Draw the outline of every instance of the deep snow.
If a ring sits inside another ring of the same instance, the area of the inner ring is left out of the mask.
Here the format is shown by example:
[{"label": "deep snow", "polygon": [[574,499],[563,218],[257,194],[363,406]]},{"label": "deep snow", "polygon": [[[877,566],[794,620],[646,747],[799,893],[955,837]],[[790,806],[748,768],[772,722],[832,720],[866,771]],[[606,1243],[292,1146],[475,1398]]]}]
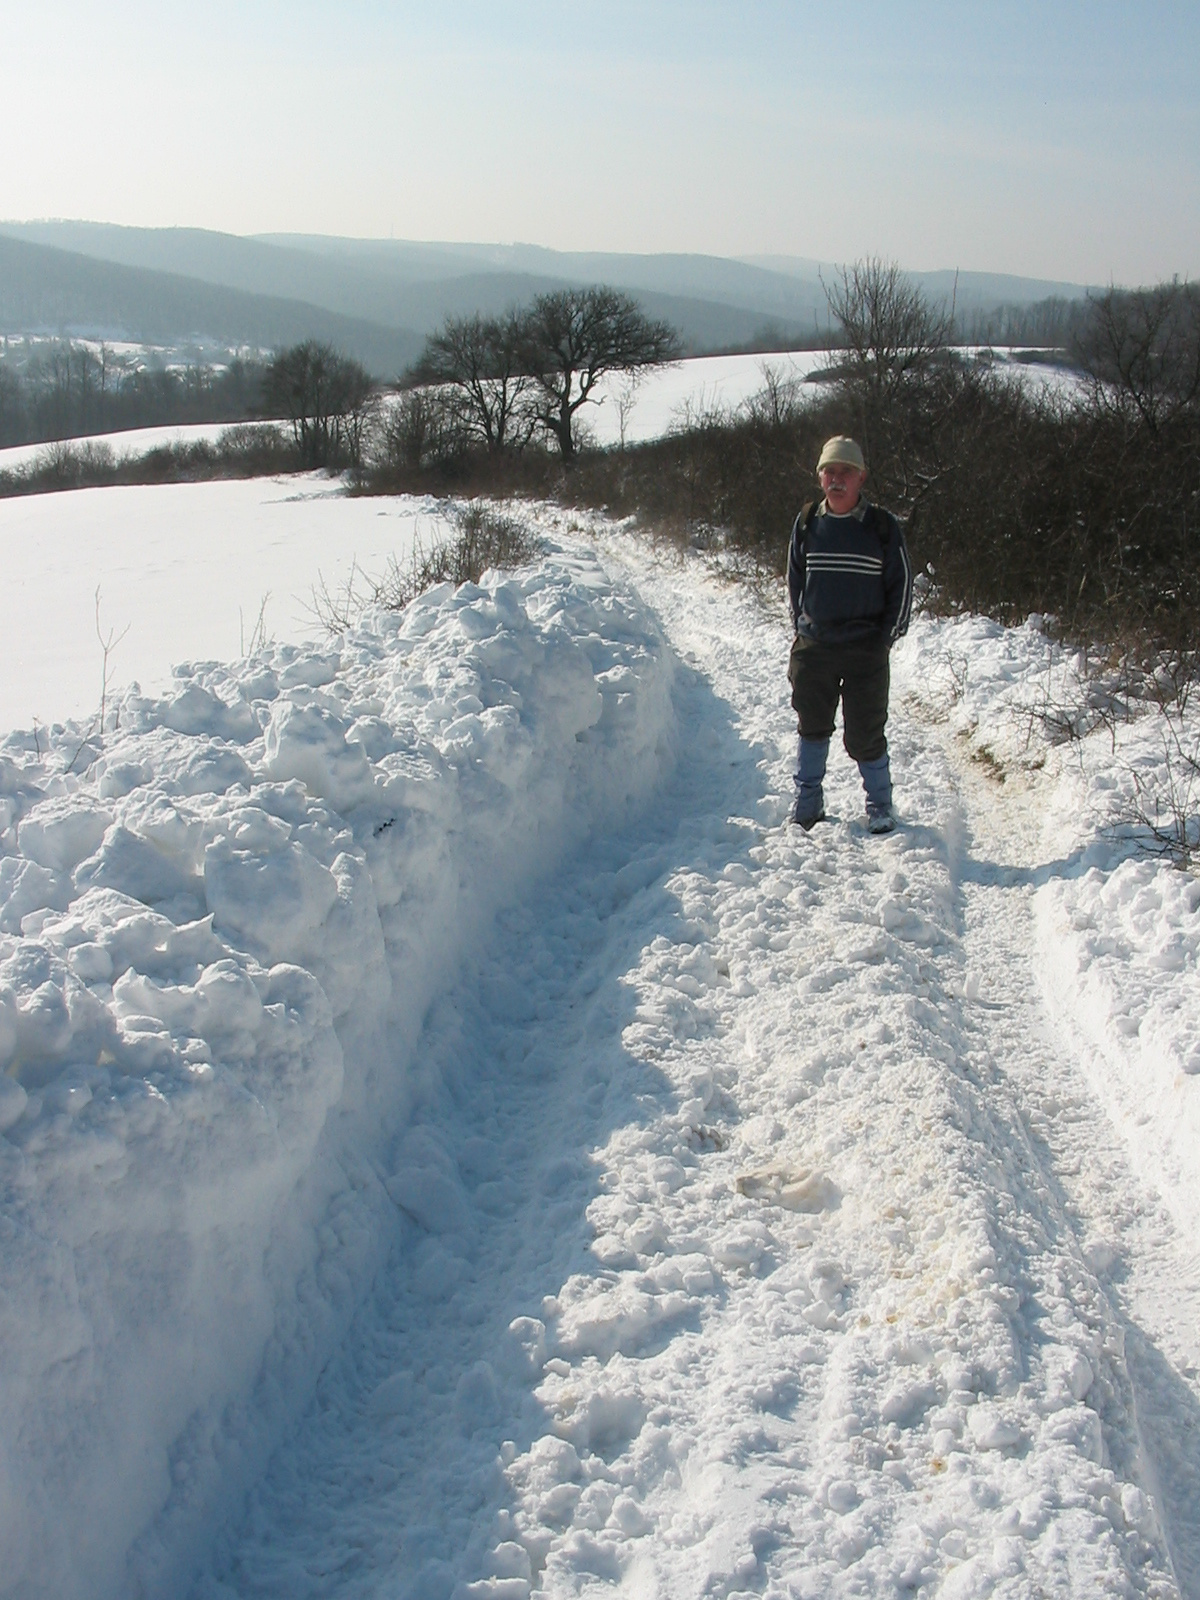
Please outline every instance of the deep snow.
[{"label": "deep snow", "polygon": [[1123,814],[1158,737],[1149,718],[1059,745],[1048,736],[1072,674],[1038,629],[920,619],[897,655],[892,735],[902,830],[870,839],[849,763],[833,766],[834,821],[804,837],[785,827],[793,733],[783,702],[784,620],[695,564],[659,563],[626,533],[539,510],[548,557],[526,574],[426,596],[401,619],[376,615],[334,647],[293,646],[183,672],[166,695],[128,697],[102,750],[69,728],[4,744],[0,1012],[5,1215],[0,1500],[5,1595],[494,1597],[584,1594],[1200,1594],[1200,1287],[1195,1234],[1199,905],[1194,878],[1139,855]]}]

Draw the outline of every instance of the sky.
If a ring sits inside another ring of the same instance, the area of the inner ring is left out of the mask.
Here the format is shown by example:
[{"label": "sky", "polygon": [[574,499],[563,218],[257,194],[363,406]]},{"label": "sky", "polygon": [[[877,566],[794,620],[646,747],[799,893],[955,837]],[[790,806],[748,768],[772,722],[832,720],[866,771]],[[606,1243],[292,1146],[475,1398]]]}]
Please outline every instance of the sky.
[{"label": "sky", "polygon": [[814,4],[809,0],[557,0],[442,0],[436,5],[363,0],[204,0],[187,8],[140,0],[28,0],[6,17],[0,218],[67,217],[141,225],[535,244],[561,249],[799,255],[840,262],[879,253],[915,270],[955,267],[1084,282],[1137,283],[1200,272],[1200,5],[1159,0],[1102,0]]}]

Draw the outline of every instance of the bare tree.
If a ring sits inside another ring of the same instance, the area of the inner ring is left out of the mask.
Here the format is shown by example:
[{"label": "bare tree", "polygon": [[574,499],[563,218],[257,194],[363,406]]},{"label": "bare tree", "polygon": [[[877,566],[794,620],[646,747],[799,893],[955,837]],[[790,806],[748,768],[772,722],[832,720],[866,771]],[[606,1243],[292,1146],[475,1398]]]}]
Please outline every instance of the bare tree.
[{"label": "bare tree", "polygon": [[428,338],[421,359],[409,375],[414,381],[453,386],[458,392],[464,426],[491,451],[500,451],[511,445],[525,446],[537,421],[529,401],[536,382],[524,363],[525,331],[521,313],[512,310],[502,317],[447,318],[441,330]]},{"label": "bare tree", "polygon": [[358,362],[340,355],[331,345],[310,340],[279,353],[268,367],[264,382],[264,396],[267,406],[290,422],[296,447],[303,463],[310,468],[360,465],[365,428],[376,394],[376,384]]},{"label": "bare tree", "polygon": [[404,390],[381,409],[375,433],[373,452],[376,466],[386,474],[413,472],[427,467],[444,466],[461,458],[469,446],[470,438],[456,390],[448,387],[427,387]]},{"label": "bare tree", "polygon": [[864,382],[876,402],[892,400],[911,377],[925,371],[950,340],[954,312],[934,307],[917,286],[907,279],[897,264],[874,256],[842,268],[835,282],[824,285],[830,310],[841,330],[847,349],[851,375]]},{"label": "bare tree", "polygon": [[523,363],[536,376],[538,388],[535,410],[537,421],[557,442],[564,461],[573,460],[576,450],[575,415],[591,398],[598,382],[607,372],[631,372],[676,360],[681,349],[677,333],[667,322],[648,319],[634,299],[609,287],[569,289],[538,296],[523,320],[525,333]]},{"label": "bare tree", "polygon": [[618,418],[619,440],[619,447],[623,452],[626,448],[628,425],[645,376],[645,368],[637,368],[624,373],[619,381],[613,394],[614,403]]},{"label": "bare tree", "polygon": [[1176,281],[1130,292],[1112,289],[1091,303],[1089,316],[1074,341],[1074,354],[1091,378],[1093,400],[1100,407],[1144,423],[1153,432],[1157,432],[1176,414],[1195,405],[1200,396],[1200,286]]}]

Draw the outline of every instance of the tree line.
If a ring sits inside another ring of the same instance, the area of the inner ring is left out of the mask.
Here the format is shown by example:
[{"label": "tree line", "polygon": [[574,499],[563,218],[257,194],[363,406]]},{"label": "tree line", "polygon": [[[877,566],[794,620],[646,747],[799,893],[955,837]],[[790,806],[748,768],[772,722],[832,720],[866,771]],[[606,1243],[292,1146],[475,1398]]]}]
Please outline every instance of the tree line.
[{"label": "tree line", "polygon": [[[227,365],[156,365],[107,345],[67,339],[33,345],[14,343],[0,355],[0,447],[160,425],[279,418],[291,424],[299,462],[306,467],[359,467],[369,435],[384,433],[383,451],[407,466],[461,460],[477,448],[493,455],[547,443],[566,461],[574,458],[581,442],[581,409],[594,400],[597,383],[612,371],[635,377],[648,366],[678,358],[681,344],[673,328],[644,316],[634,299],[604,286],[542,295],[530,305],[498,316],[449,317],[399,384],[404,397],[385,422],[379,402],[382,391],[359,362],[316,340],[278,351],[270,360],[235,359]],[[1060,345],[1068,342],[1080,319],[1077,305],[1055,299],[1032,307],[1006,307],[954,323],[954,337],[979,342]]]},{"label": "tree line", "polygon": [[266,362],[235,358],[227,364],[151,365],[102,343],[63,339],[37,343],[9,341],[0,357],[0,447],[74,438],[89,434],[173,424],[245,420],[260,414]]}]

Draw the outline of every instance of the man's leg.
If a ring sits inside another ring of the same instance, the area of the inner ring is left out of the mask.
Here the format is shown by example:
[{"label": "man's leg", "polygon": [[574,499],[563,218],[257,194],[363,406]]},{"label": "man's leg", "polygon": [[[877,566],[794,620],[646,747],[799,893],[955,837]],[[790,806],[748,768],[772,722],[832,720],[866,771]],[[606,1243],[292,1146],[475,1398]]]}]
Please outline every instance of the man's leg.
[{"label": "man's leg", "polygon": [[793,781],[797,792],[791,819],[803,826],[810,826],[824,817],[823,782],[826,769],[830,740],[809,738],[801,734],[798,740],[797,764]]},{"label": "man's leg", "polygon": [[847,752],[858,764],[866,796],[868,822],[874,831],[886,831],[892,825],[892,788],[885,732],[888,709],[890,674],[887,652],[857,652],[847,661],[843,691],[844,738]]},{"label": "man's leg", "polygon": [[823,782],[841,682],[838,666],[821,647],[798,639],[793,646],[788,674],[792,685],[792,704],[798,715],[799,734],[797,764],[794,779],[796,796],[791,819],[807,829],[824,816]]}]

